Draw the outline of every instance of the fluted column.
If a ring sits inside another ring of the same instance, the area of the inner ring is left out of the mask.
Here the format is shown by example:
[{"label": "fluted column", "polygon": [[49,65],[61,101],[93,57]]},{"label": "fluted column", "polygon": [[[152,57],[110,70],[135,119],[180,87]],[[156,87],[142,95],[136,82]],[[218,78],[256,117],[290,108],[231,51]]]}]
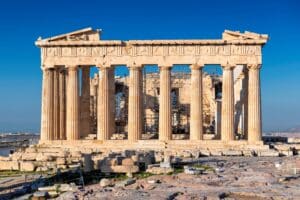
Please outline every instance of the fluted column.
[{"label": "fluted column", "polygon": [[233,70],[234,66],[232,65],[227,65],[225,66],[221,66],[223,67],[223,71],[222,92],[222,113],[221,120],[222,118],[221,125],[221,139],[224,141],[230,141],[234,140],[234,91],[233,74]]},{"label": "fluted column", "polygon": [[64,140],[66,139],[66,73],[64,69],[61,69],[59,73],[59,94],[60,115],[59,117],[60,121],[59,125],[60,127],[59,133],[60,135],[59,139]]},{"label": "fluted column", "polygon": [[260,80],[260,69],[261,65],[258,64],[254,65],[250,65],[248,66],[249,72],[248,95],[248,142],[253,143],[261,141],[262,137],[261,114],[261,101]]},{"label": "fluted column", "polygon": [[114,83],[114,69],[111,67],[102,67],[100,68],[99,69],[99,79],[98,94],[98,98],[97,125],[97,136],[98,140],[109,140],[114,132],[115,130],[114,109],[114,104],[113,99],[114,95],[113,91]]},{"label": "fluted column", "polygon": [[67,92],[67,119],[66,128],[67,136],[67,140],[76,140],[80,139],[79,128],[79,90],[78,71],[78,67],[76,66],[68,66],[68,71]]},{"label": "fluted column", "polygon": [[202,85],[202,67],[204,66],[197,65],[193,65],[189,68],[191,68],[191,87],[190,92],[191,96],[190,109],[190,140],[202,140],[203,138],[203,117],[202,92],[203,94]]},{"label": "fluted column", "polygon": [[171,115],[171,80],[170,75],[171,67],[167,66],[168,67],[162,66],[164,67],[160,67],[160,90],[159,103],[160,101],[159,108],[159,140],[171,140],[172,138]]},{"label": "fluted column", "polygon": [[128,140],[133,142],[138,140],[141,139],[142,134],[143,130],[143,100],[142,83],[143,85],[142,78],[143,80],[142,73],[142,68],[140,67],[130,67],[130,72],[129,93],[128,114],[129,115],[128,120]]},{"label": "fluted column", "polygon": [[83,67],[82,68],[82,85],[81,104],[80,109],[81,107],[81,114],[80,112],[81,122],[80,126],[81,128],[81,133],[83,137],[89,136],[87,135],[90,134],[90,68],[89,66],[85,66]]},{"label": "fluted column", "polygon": [[53,77],[53,69],[47,68],[42,68],[43,72],[42,91],[42,98],[41,127],[41,134],[40,138],[42,141],[51,140],[53,139],[53,134],[52,136],[53,130],[53,100],[54,96],[53,83],[54,82]]},{"label": "fluted column", "polygon": [[57,68],[54,68],[54,75],[53,81],[54,81],[53,85],[54,89],[53,109],[53,139],[55,140],[59,140],[60,138],[60,110],[59,87],[59,68],[55,67]]},{"label": "fluted column", "polygon": [[248,95],[249,91],[248,93],[249,83],[249,75],[248,75],[249,73],[247,69],[244,70],[245,77],[243,83],[244,96],[243,109],[243,127],[244,139],[248,139]]}]

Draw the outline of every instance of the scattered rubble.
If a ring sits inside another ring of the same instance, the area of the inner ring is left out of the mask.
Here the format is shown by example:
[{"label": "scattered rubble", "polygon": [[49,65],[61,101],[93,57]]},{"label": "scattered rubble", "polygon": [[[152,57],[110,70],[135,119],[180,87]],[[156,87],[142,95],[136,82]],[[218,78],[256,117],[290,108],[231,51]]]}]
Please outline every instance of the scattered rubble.
[{"label": "scattered rubble", "polygon": [[201,174],[206,170],[203,168],[199,168],[188,166],[184,166],[184,173],[186,174],[197,175]]},{"label": "scattered rubble", "polygon": [[[46,186],[38,187],[38,191],[26,197],[35,198],[34,196],[41,196],[38,198],[43,198],[47,195],[52,198],[63,199],[159,199],[259,199],[293,199],[300,194],[299,188],[300,180],[300,157],[244,157],[238,156],[224,157],[216,156],[214,157],[203,157],[196,159],[193,158],[180,160],[176,159],[171,159],[170,168],[166,167],[163,169],[173,169],[172,173],[149,174],[139,175],[140,171],[134,174],[134,178],[119,179],[117,178],[103,178],[95,184],[89,184],[83,187],[73,184],[57,184]],[[115,154],[109,156],[117,159],[110,160],[109,163],[122,164],[131,164],[136,164],[137,160],[130,160],[124,159],[125,155],[119,155]],[[161,169],[160,164],[152,164],[147,166],[148,170],[156,167]],[[182,171],[177,170],[182,165]]]},{"label": "scattered rubble", "polygon": [[103,187],[111,186],[112,185],[112,181],[110,179],[104,178],[100,180],[100,186]]},{"label": "scattered rubble", "polygon": [[160,165],[159,164],[155,164],[153,165],[149,165],[147,170],[145,171],[149,173],[158,175],[159,174],[166,174],[173,173],[174,171],[174,169],[170,167],[160,167]]},{"label": "scattered rubble", "polygon": [[125,187],[129,185],[133,184],[137,181],[135,179],[129,178],[123,181],[118,182],[114,185],[117,187]]}]

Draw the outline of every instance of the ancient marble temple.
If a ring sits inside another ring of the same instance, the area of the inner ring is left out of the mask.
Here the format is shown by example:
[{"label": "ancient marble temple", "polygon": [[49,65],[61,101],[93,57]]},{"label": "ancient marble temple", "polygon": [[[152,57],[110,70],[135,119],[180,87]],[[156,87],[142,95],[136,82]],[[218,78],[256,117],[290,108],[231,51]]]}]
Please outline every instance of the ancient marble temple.
[{"label": "ancient marble temple", "polygon": [[[53,143],[68,144],[82,143],[88,135],[92,134],[91,125],[91,87],[90,68],[96,66],[99,71],[97,82],[98,87],[92,93],[97,93],[96,106],[96,124],[95,139],[88,142],[98,145],[113,144],[119,145],[120,141],[113,141],[112,137],[116,132],[115,117],[115,80],[114,71],[117,66],[126,65],[129,69],[128,94],[128,104],[126,104],[128,112],[127,123],[127,138],[122,140],[122,144],[129,144],[133,147],[137,144],[149,144],[162,145],[173,142],[171,93],[172,87],[172,75],[171,70],[174,65],[188,65],[190,69],[189,103],[190,107],[189,114],[189,137],[176,143],[188,145],[212,145],[216,144],[225,145],[245,144],[258,145],[262,144],[261,100],[260,83],[260,71],[262,64],[262,48],[268,39],[268,35],[248,32],[241,33],[237,31],[231,31],[225,30],[221,39],[203,40],[130,40],[126,41],[116,40],[101,40],[100,35],[101,31],[89,28],[76,31],[44,39],[40,38],[35,43],[41,50],[41,66],[43,73],[42,98],[41,137],[40,143],[55,144]],[[220,101],[220,136],[218,140],[208,140],[204,139],[203,98],[203,67],[213,64],[222,66],[222,97]],[[146,65],[157,65],[159,69],[158,130],[158,139],[146,140],[142,138],[145,120],[143,81],[143,69]],[[234,87],[241,87],[246,93],[246,101],[244,116],[247,127],[244,131],[246,136],[242,139],[238,140],[236,136],[235,120],[237,94]],[[246,84],[235,84],[235,72],[238,67],[242,67]]]}]

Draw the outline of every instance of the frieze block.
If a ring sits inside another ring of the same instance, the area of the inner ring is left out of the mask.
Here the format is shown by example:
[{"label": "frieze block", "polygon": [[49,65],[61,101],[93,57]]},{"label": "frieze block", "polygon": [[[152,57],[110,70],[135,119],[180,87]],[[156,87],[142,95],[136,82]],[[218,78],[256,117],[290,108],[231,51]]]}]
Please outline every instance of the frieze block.
[{"label": "frieze block", "polygon": [[91,47],[78,47],[77,50],[77,56],[81,56],[86,57],[92,56],[92,52]]},{"label": "frieze block", "polygon": [[231,54],[234,55],[261,55],[261,48],[260,46],[252,45],[232,45],[231,48]]},{"label": "frieze block", "polygon": [[62,47],[62,56],[67,56],[65,57],[72,56],[72,48],[70,47]]},{"label": "frieze block", "polygon": [[139,46],[135,45],[129,45],[127,46],[105,46],[83,47],[51,47],[43,48],[42,56],[47,57],[72,57],[76,56],[83,57],[103,57],[108,56],[112,57],[114,56],[118,57],[125,56],[199,56],[197,55],[204,56],[257,56],[261,56],[261,46],[257,45],[192,45],[143,45]]},{"label": "frieze block", "polygon": [[222,45],[210,45],[208,46],[201,46],[200,51],[200,55],[214,56],[219,55],[230,55],[230,46],[228,45],[224,46]]}]

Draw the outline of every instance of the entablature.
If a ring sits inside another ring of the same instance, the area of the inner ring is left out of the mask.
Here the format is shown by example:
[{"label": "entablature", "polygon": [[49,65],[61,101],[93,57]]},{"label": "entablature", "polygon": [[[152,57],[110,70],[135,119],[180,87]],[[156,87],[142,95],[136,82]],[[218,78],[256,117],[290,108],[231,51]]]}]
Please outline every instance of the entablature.
[{"label": "entablature", "polygon": [[[115,40],[100,40],[99,31],[89,28],[46,39],[40,39],[36,41],[36,45],[41,48],[42,65],[64,65],[68,64],[89,65],[96,65],[100,64],[111,65],[133,65],[156,64],[160,65],[181,64],[194,64],[199,63],[214,64],[235,63],[239,64],[256,63],[261,64],[261,52],[262,46],[267,42],[268,36],[249,32],[242,33],[231,31],[224,31],[222,39],[212,40],[131,40],[127,41]],[[83,35],[93,35],[98,33],[99,39],[94,40],[93,37],[86,37]],[[77,39],[73,39],[76,35]]]}]

